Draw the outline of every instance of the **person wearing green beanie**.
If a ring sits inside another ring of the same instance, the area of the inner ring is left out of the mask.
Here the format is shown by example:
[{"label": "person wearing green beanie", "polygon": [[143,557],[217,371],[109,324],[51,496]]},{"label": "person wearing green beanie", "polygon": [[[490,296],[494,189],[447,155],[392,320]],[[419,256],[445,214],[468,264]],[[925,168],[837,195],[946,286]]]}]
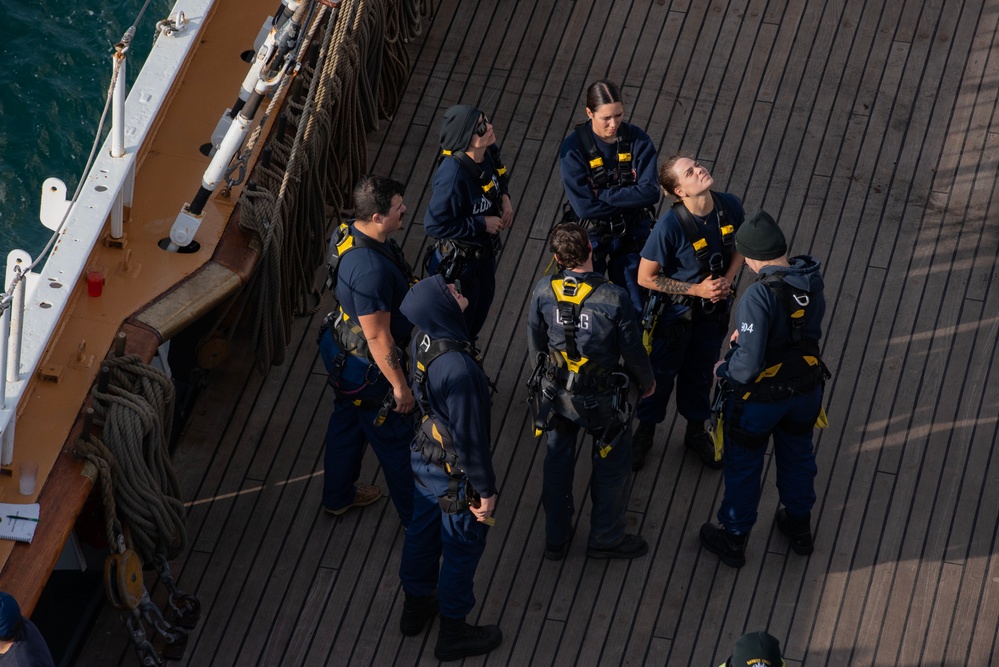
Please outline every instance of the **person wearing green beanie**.
[{"label": "person wearing green beanie", "polygon": [[735,234],[736,247],[758,279],[743,292],[735,311],[736,328],[730,337],[731,348],[714,370],[724,389],[723,425],[724,441],[724,494],[717,516],[719,524],[705,523],[700,530],[701,545],[731,567],[744,566],[746,538],[756,521],[767,444],[773,436],[779,506],[774,520],[779,531],[788,537],[792,551],[803,556],[812,553],[811,511],[816,499],[814,480],[817,472],[812,433],[821,414],[824,383],[829,375],[819,354],[825,308],[824,285],[819,262],[811,256],[787,257],[787,241],[775,219],[761,209],[750,216]]}]

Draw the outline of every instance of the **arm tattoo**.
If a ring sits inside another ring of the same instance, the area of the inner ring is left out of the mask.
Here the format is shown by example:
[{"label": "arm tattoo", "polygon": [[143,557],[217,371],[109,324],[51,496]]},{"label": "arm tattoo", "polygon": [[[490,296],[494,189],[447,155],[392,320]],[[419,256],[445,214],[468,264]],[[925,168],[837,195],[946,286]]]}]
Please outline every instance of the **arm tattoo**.
[{"label": "arm tattoo", "polygon": [[669,294],[686,294],[693,284],[669,278],[660,274],[655,276],[654,281],[657,289],[662,292]]},{"label": "arm tattoo", "polygon": [[386,362],[389,368],[394,370],[400,368],[400,364],[398,359],[396,355],[392,352],[385,357]]}]

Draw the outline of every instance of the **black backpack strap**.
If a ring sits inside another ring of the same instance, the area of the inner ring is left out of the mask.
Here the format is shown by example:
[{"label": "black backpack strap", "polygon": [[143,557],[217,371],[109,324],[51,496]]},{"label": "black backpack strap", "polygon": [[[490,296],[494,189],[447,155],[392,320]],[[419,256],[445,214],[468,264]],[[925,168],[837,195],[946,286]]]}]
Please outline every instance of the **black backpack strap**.
[{"label": "black backpack strap", "polygon": [[633,185],[636,181],[633,166],[631,135],[627,124],[623,123],[619,127],[617,133],[617,167],[618,177],[617,182],[618,186]]},{"label": "black backpack strap", "polygon": [[701,232],[692,215],[681,200],[677,200],[673,205],[673,210],[677,216],[688,242],[692,245],[696,257],[700,265],[701,274],[708,274],[710,270],[709,263],[711,252],[707,240]]},{"label": "black backpack strap", "polygon": [[803,339],[805,309],[809,304],[811,295],[807,291],[794,288],[785,281],[785,272],[774,272],[762,276],[757,279],[772,291],[787,312],[791,334],[791,346],[795,347],[801,344]]},{"label": "black backpack strap", "polygon": [[[471,174],[477,185],[481,188],[484,195],[492,204],[493,214],[499,215],[500,209],[500,201],[501,195],[491,175],[463,151],[443,151],[443,156],[449,156],[458,161],[467,172]],[[490,160],[491,165],[499,169],[502,165],[497,166]],[[504,176],[507,169],[503,167]],[[498,150],[496,156],[498,157]]]}]

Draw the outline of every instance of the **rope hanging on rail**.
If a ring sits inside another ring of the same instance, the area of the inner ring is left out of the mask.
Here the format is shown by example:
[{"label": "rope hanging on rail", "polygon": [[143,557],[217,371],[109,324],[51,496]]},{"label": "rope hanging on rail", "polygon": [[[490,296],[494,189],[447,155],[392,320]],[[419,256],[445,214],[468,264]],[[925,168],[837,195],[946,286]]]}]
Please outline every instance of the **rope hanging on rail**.
[{"label": "rope hanging on rail", "polygon": [[[409,75],[408,41],[421,31],[421,17],[426,11],[425,0],[347,0],[325,21],[322,48],[311,58],[305,57],[282,121],[269,139],[270,158],[258,164],[240,200],[240,226],[259,235],[262,245],[262,258],[247,289],[252,337],[260,370],[284,362],[292,316],[314,313],[320,300],[315,275],[324,262],[329,230],[341,221],[342,211],[351,208],[350,194],[354,183],[367,169],[366,131],[377,129],[379,121],[391,118],[398,106]],[[298,99],[307,88],[305,99]]]}]

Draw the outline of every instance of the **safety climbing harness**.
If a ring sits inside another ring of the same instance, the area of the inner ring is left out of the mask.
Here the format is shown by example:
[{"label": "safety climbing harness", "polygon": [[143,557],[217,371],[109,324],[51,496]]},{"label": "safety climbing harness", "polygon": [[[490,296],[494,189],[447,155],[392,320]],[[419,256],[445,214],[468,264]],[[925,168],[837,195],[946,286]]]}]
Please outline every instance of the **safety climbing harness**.
[{"label": "safety climbing harness", "polygon": [[[324,336],[329,333],[338,350],[327,364],[330,385],[336,388],[348,355],[359,357],[369,364],[365,376],[365,385],[374,380],[377,367],[370,354],[368,344],[359,321],[350,317],[340,305],[337,310],[328,314],[319,330],[317,342],[322,348]],[[362,234],[354,234],[348,223],[342,223],[334,231],[329,244],[326,289],[335,289],[339,279],[338,272],[343,258],[347,253],[359,248],[367,248],[390,260],[411,287],[417,280],[405,258],[403,251],[392,238],[382,244]],[[379,407],[367,405],[358,399],[355,404],[362,408]]]},{"label": "safety climbing harness", "polygon": [[[673,210],[679,221],[687,241],[692,246],[703,277],[718,278],[730,264],[734,248],[735,229],[729,220],[730,214],[723,198],[711,191],[722,250],[718,252],[712,252],[704,232],[705,226],[699,225],[681,200],[677,200],[673,205]],[[666,335],[668,331],[657,331],[658,322],[669,303],[686,306],[698,305],[702,314],[709,315],[717,311],[719,305],[709,299],[697,299],[688,295],[668,294],[652,291],[644,307],[641,319],[643,334],[643,344],[650,354],[654,338]],[[718,312],[719,316],[724,316],[728,311],[724,309]]]},{"label": "safety climbing harness", "polygon": [[633,165],[631,138],[627,124],[622,123],[619,127],[616,134],[616,163],[609,166],[605,164],[603,156],[593,140],[589,121],[575,126],[575,133],[586,156],[588,168],[588,177],[591,187],[596,190],[633,185],[636,181]]},{"label": "safety climbing harness", "polygon": [[[107,598],[120,612],[143,666],[162,665],[164,660],[181,660],[186,647],[188,629],[194,628],[200,615],[200,601],[178,589],[167,564],[187,547],[184,504],[179,500],[179,487],[168,453],[174,397],[173,385],[164,373],[143,363],[137,354],[124,355],[125,335],[120,333],[115,346],[115,355],[105,360],[92,395],[92,407],[87,410],[83,432],[73,451],[96,467],[105,511],[105,529],[110,551],[105,563],[105,582]],[[168,608],[165,616],[152,601],[143,580],[143,566],[155,567],[168,593]],[[161,656],[147,634],[147,627],[163,646]],[[101,436],[94,434],[95,426],[101,428]]]},{"label": "safety climbing harness", "polygon": [[[424,332],[418,330],[415,335],[416,345],[416,358],[414,362],[413,386],[421,416],[421,422],[412,446],[413,450],[420,453],[422,460],[441,469],[448,478],[448,491],[438,500],[444,513],[454,514],[467,509],[469,503],[475,496],[468,483],[450,432],[441,418],[433,413],[429,399],[427,379],[430,365],[443,354],[454,351],[462,352],[475,361],[475,349],[469,342],[443,338],[433,338]],[[460,498],[459,490],[462,482],[466,483],[465,499]]]},{"label": "safety climbing harness", "polygon": [[560,390],[580,398],[584,409],[595,412],[600,406],[598,396],[609,392],[611,396],[611,421],[601,427],[588,427],[588,431],[594,436],[601,457],[606,457],[622,436],[630,421],[635,404],[629,400],[630,380],[627,374],[602,367],[580,353],[576,338],[582,315],[582,305],[605,280],[592,273],[582,281],[561,272],[551,279],[551,287],[557,301],[557,320],[563,327],[565,341],[564,350],[551,348],[547,354],[539,353],[534,370],[528,382],[529,398],[534,416],[535,437],[554,427],[553,412],[554,401]]},{"label": "safety climbing harness", "polygon": [[[424,274],[431,274],[430,267],[435,249],[442,259],[435,272],[442,275],[447,283],[459,281],[466,268],[472,263],[480,260],[489,252],[497,259],[502,251],[502,243],[499,234],[490,234],[488,244],[473,243],[456,239],[438,239],[426,249],[423,259]],[[502,194],[507,188],[509,178],[507,169],[502,162],[498,148],[494,144],[486,149],[486,158],[481,165],[477,163],[464,151],[443,150],[438,159],[438,166],[449,157],[456,160],[481,189],[490,206],[481,214],[499,216],[502,210]],[[496,179],[491,174],[491,170],[496,174]]]}]

